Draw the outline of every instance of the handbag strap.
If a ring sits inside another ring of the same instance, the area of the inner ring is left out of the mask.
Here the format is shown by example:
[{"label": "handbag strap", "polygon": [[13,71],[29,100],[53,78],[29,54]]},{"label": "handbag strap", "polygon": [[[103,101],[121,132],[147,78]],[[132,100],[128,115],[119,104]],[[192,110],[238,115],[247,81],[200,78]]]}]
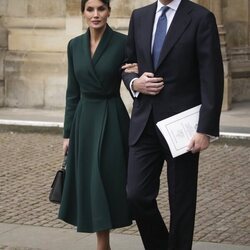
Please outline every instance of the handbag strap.
[{"label": "handbag strap", "polygon": [[65,154],[64,159],[62,165],[62,167],[61,168],[65,170],[66,170],[67,160],[67,154]]}]

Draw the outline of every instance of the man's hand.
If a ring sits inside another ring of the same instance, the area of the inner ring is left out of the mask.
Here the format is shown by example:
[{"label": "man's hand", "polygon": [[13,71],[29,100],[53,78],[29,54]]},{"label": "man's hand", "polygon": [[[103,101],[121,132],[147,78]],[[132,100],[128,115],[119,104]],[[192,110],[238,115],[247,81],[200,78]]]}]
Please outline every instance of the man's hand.
[{"label": "man's hand", "polygon": [[196,133],[193,137],[188,147],[188,151],[191,151],[193,153],[199,152],[208,148],[210,143],[210,137],[205,134],[200,133]]},{"label": "man's hand", "polygon": [[156,95],[160,93],[164,86],[163,78],[161,77],[154,77],[154,75],[153,73],[145,72],[141,77],[135,80],[134,81],[132,85],[133,91],[138,92],[149,95]]}]

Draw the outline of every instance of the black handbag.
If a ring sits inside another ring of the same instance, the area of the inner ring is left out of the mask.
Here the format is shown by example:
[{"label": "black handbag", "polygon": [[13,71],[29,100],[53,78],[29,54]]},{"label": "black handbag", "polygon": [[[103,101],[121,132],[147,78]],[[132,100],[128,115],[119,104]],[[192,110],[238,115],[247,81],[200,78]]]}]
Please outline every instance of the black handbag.
[{"label": "black handbag", "polygon": [[64,183],[65,176],[66,170],[67,159],[67,155],[65,155],[64,158],[63,163],[61,169],[57,171],[51,186],[51,190],[49,196],[49,201],[56,204],[60,204],[61,202],[62,195]]}]

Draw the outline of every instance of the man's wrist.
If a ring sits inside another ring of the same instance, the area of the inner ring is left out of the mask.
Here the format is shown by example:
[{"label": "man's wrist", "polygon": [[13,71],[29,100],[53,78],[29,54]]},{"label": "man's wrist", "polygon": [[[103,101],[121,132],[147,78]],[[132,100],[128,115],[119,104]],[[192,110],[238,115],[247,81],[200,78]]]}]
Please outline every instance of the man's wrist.
[{"label": "man's wrist", "polygon": [[137,79],[134,79],[131,83],[131,88],[134,92],[138,92],[137,91],[135,88],[135,83]]},{"label": "man's wrist", "polygon": [[133,97],[137,98],[139,94],[139,92],[135,90],[134,91],[134,86],[133,85],[135,80],[139,78],[135,78],[131,80],[130,85],[130,89],[133,96]]}]

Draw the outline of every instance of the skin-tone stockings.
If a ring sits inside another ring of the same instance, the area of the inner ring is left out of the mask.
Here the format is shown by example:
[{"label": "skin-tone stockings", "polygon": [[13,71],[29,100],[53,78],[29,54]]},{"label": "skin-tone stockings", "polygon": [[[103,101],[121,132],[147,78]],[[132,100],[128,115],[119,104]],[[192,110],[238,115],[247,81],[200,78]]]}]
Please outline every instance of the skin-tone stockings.
[{"label": "skin-tone stockings", "polygon": [[109,231],[101,231],[96,233],[97,237],[97,250],[111,250],[109,237],[110,233]]}]

